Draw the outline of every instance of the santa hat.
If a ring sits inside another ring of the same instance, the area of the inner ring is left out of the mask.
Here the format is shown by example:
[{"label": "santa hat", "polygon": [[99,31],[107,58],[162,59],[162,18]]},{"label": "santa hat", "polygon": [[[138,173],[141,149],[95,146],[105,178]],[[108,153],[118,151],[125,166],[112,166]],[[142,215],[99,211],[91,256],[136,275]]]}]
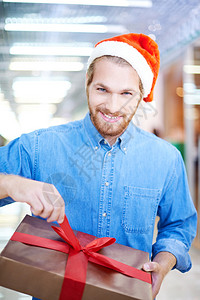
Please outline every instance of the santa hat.
[{"label": "santa hat", "polygon": [[135,69],[139,76],[143,85],[144,91],[144,101],[149,102],[153,101],[153,91],[158,74],[159,69],[160,61],[158,46],[150,37],[143,34],[138,34],[131,33],[103,40],[96,44],[94,49],[89,59],[87,69],[90,65],[96,58],[106,55],[121,57],[125,60]]}]

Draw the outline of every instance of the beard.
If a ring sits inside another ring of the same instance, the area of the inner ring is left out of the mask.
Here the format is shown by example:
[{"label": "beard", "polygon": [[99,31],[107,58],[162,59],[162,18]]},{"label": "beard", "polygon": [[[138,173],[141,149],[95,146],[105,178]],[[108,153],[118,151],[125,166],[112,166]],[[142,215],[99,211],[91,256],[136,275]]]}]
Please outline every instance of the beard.
[{"label": "beard", "polygon": [[[88,104],[91,120],[93,124],[101,135],[105,138],[111,137],[110,138],[114,137],[113,138],[113,140],[121,135],[126,130],[134,115],[137,109],[137,106],[134,111],[130,111],[132,112],[126,114],[121,112],[111,113],[107,109],[99,107],[94,108],[92,108],[88,100]],[[101,117],[101,113],[109,115],[111,115],[114,117],[121,117],[118,121],[111,123],[107,122]]]}]

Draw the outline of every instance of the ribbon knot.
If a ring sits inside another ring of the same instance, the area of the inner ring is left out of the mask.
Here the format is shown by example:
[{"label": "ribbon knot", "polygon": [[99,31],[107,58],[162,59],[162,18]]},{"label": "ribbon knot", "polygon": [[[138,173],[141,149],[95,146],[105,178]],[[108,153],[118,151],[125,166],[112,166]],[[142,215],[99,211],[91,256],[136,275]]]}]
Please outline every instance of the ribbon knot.
[{"label": "ribbon knot", "polygon": [[67,218],[65,218],[62,224],[59,225],[62,227],[58,227],[52,226],[53,230],[64,240],[77,252],[81,251],[85,253],[90,254],[94,252],[97,252],[103,248],[108,246],[111,245],[116,242],[116,239],[114,238],[107,237],[95,239],[85,245],[83,245],[75,235],[68,222]]}]

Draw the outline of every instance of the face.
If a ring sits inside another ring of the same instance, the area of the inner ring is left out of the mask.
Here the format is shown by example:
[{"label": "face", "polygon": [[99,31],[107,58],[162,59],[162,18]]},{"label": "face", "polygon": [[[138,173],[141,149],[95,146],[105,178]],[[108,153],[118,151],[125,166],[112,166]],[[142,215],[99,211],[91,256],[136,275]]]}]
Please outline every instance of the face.
[{"label": "face", "polygon": [[88,104],[92,122],[102,136],[112,145],[120,135],[124,132],[135,113],[139,104],[141,96],[139,86],[139,78],[137,73],[131,66],[118,64],[106,58],[102,58],[95,63],[93,79],[88,89]]}]

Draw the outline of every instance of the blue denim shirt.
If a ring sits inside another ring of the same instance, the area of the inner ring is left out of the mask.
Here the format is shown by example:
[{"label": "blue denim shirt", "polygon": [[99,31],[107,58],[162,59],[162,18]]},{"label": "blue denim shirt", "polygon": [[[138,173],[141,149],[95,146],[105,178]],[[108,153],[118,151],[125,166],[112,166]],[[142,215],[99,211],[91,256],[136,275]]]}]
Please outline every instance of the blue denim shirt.
[{"label": "blue denim shirt", "polygon": [[[177,261],[176,268],[183,272],[188,271],[191,267],[191,262],[188,251],[196,232],[197,215],[190,196],[184,165],[181,155],[172,145],[161,139],[136,127],[131,123],[125,132],[120,136],[112,147],[106,142],[93,125],[88,113],[84,119],[63,125],[39,130],[29,134],[25,134],[11,142],[7,146],[0,148],[0,173],[16,174],[37,180],[54,184],[64,199],[66,206],[66,214],[73,229],[89,233],[98,237],[110,236],[115,237],[118,243],[130,246],[147,252],[154,257],[159,251],[168,251],[175,255]],[[156,243],[152,246],[154,226],[156,216],[161,217],[158,226],[158,234]],[[1,205],[9,204],[13,200],[9,198],[0,201]]]}]

